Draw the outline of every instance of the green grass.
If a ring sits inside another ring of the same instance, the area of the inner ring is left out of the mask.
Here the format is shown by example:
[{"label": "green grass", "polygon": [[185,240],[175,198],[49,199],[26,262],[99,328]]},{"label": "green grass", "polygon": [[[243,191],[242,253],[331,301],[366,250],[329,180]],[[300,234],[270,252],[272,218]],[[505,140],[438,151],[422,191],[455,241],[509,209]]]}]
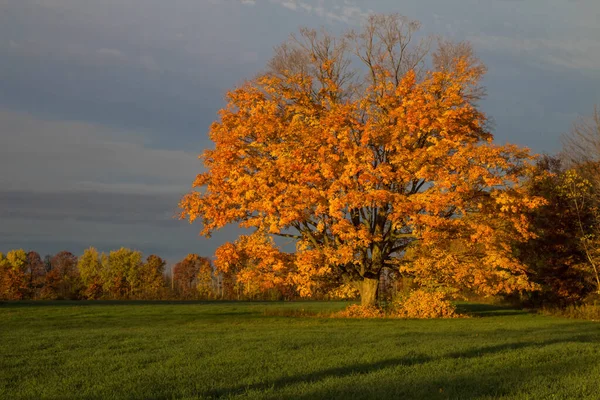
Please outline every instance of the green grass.
[{"label": "green grass", "polygon": [[309,317],[311,313],[342,309],[345,303],[251,303],[52,302],[48,303],[0,303],[0,399],[140,399],[204,398],[329,399],[371,398],[476,399],[508,398],[521,399],[600,399],[600,323],[571,320],[482,305],[462,305],[475,316],[469,319],[441,320],[347,320]]}]

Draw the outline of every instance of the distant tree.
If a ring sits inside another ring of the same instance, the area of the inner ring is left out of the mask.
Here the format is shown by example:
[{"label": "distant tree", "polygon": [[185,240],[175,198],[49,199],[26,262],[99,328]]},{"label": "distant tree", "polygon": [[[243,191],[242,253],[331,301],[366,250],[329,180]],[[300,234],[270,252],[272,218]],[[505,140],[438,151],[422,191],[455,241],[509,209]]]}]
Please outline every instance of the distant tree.
[{"label": "distant tree", "polygon": [[43,298],[52,299],[77,299],[81,298],[83,288],[83,284],[77,266],[77,257],[68,251],[62,251],[55,255],[51,260],[52,270],[45,275],[45,283],[41,295]]},{"label": "distant tree", "polygon": [[146,261],[142,266],[142,268],[140,280],[141,284],[140,297],[146,299],[159,299],[163,294],[163,290],[165,286],[165,281],[164,270],[166,263],[163,259],[156,255],[151,255],[147,257]]},{"label": "distant tree", "polygon": [[30,298],[39,298],[42,289],[45,281],[46,267],[39,254],[34,251],[27,252],[27,262],[25,266],[25,280],[26,278]]},{"label": "distant tree", "polygon": [[[341,36],[305,29],[277,48],[264,73],[228,93],[226,107],[219,112],[220,120],[212,124],[209,135],[215,146],[202,154],[204,168],[194,182],[195,189],[181,200],[182,218],[202,220],[204,236],[233,222],[256,231],[256,235],[276,235],[296,241],[297,290],[307,295],[312,292],[313,278],[352,283],[360,292],[363,306],[375,304],[380,277],[385,268],[420,277],[422,283],[435,281],[440,267],[459,279],[434,284],[466,284],[485,295],[531,289],[525,266],[512,253],[509,244],[515,237],[524,240],[531,238],[524,213],[539,206],[541,200],[529,197],[521,183],[531,159],[528,151],[513,145],[497,146],[487,128],[487,119],[476,103],[482,95],[481,81],[486,69],[467,43],[440,42],[428,71],[425,67],[429,48],[428,42],[414,42],[420,24],[398,15],[372,15],[360,31]],[[460,240],[465,248],[477,250],[478,256],[446,258],[439,248]],[[418,247],[426,259],[417,264],[403,258],[409,249]]]},{"label": "distant tree", "polygon": [[184,259],[176,264],[173,269],[173,276],[175,288],[176,291],[179,296],[186,299],[193,299],[198,298],[202,294],[199,290],[199,284],[205,284],[208,280],[209,270],[210,272],[212,281],[212,268],[210,260],[195,254],[188,254]]},{"label": "distant tree", "polygon": [[21,249],[12,250],[7,253],[6,258],[8,262],[12,267],[17,268],[24,272],[27,264],[27,253]]},{"label": "distant tree", "polygon": [[101,298],[103,293],[102,266],[100,255],[95,247],[90,247],[84,251],[78,262],[77,267],[81,275],[82,281],[85,287],[84,296],[89,299],[97,299]]},{"label": "distant tree", "polygon": [[47,273],[51,271],[52,267],[51,262],[52,256],[48,254],[44,256],[44,264],[45,272]]},{"label": "distant tree", "polygon": [[215,289],[215,282],[212,264],[209,259],[209,262],[201,262],[197,277],[197,283],[196,287],[200,298],[207,299],[215,297],[216,292]]},{"label": "distant tree", "polygon": [[5,300],[19,300],[24,298],[28,294],[27,280],[24,271],[27,260],[27,256],[24,250],[11,250],[5,255],[0,252],[0,299]]},{"label": "distant tree", "polygon": [[141,274],[142,256],[140,252],[125,248],[109,252],[108,256],[103,255],[101,275],[103,284],[103,293],[113,299],[121,299],[136,298],[137,295],[141,288]]}]

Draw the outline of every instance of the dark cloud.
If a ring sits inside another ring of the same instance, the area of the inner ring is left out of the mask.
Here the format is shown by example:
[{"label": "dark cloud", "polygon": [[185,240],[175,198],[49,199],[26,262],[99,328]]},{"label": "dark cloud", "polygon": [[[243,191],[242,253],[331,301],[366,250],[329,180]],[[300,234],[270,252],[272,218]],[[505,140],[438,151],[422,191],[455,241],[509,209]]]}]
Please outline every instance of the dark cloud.
[{"label": "dark cloud", "polygon": [[140,250],[146,255],[154,253],[174,262],[191,252],[212,256],[216,247],[226,241],[234,241],[241,231],[236,227],[228,227],[210,239],[199,237],[200,224],[190,224],[177,218],[179,196],[174,194],[149,195],[116,193],[87,192],[34,193],[28,192],[0,192],[0,251],[4,252],[14,248],[23,248],[27,250],[35,250],[41,253],[54,253],[61,250],[67,250],[80,255],[84,249],[92,245],[103,251],[109,251],[123,246]]},{"label": "dark cloud", "polygon": [[176,195],[158,194],[149,195],[137,194],[93,192],[64,192],[50,193],[18,192],[0,192],[0,220],[15,219],[31,219],[37,221],[57,221],[68,220],[80,222],[98,222],[114,224],[130,224],[141,223],[158,228],[171,225],[178,212],[177,204],[181,196]]}]

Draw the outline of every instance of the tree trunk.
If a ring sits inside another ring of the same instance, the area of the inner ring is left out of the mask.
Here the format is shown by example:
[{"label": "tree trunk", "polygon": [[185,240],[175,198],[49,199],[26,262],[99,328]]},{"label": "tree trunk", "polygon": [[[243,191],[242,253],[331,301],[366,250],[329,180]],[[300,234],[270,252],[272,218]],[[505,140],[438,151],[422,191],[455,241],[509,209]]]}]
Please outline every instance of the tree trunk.
[{"label": "tree trunk", "polygon": [[364,278],[362,281],[358,281],[357,286],[360,293],[361,303],[362,306],[376,306],[377,302],[377,293],[379,285],[379,280],[377,279]]}]

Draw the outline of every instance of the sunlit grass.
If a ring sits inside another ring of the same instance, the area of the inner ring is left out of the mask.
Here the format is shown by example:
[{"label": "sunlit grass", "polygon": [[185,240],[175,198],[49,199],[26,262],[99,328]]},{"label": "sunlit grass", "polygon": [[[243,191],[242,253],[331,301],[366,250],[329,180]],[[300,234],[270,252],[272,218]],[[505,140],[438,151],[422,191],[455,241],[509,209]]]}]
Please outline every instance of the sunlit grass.
[{"label": "sunlit grass", "polygon": [[53,303],[5,303],[0,306],[0,399],[80,399],[263,398],[274,399],[357,398],[492,399],[597,398],[600,391],[600,323],[537,315],[511,309],[480,305],[461,305],[461,311],[471,312],[474,318],[445,320],[355,320],[314,318],[319,314],[341,310],[345,303],[126,303],[57,302]]}]

